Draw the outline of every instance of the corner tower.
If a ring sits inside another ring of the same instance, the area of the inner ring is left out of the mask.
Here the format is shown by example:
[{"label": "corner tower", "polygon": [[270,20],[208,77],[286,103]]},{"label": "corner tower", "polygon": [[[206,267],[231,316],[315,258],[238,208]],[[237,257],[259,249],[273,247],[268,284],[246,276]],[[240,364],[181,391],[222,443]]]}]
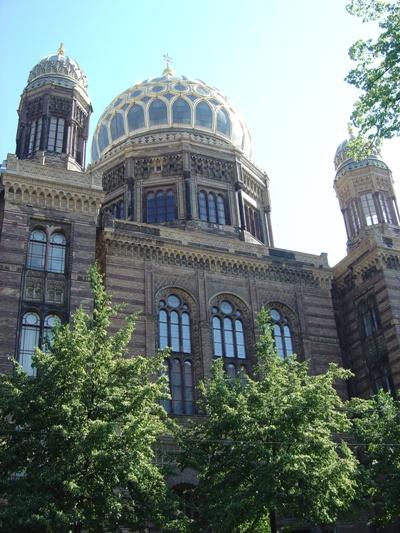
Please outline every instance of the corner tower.
[{"label": "corner tower", "polygon": [[87,81],[86,76],[76,61],[65,55],[64,48],[61,44],[56,54],[50,55],[43,58],[34,66],[29,75],[27,84],[21,96],[20,106],[18,110],[19,118],[16,142],[16,154],[19,159],[29,159],[36,160],[47,165],[60,167],[70,170],[82,170],[85,165],[85,156],[88,134],[89,120],[92,108],[87,92]]},{"label": "corner tower", "polygon": [[351,384],[351,395],[367,397],[382,388],[394,393],[400,386],[400,269],[400,237],[399,214],[393,186],[392,174],[376,149],[368,158],[358,161],[351,159],[348,152],[348,140],[339,145],[335,155],[335,174],[334,186],[344,219],[347,233],[347,256],[334,267],[334,297],[344,362],[355,374]]}]

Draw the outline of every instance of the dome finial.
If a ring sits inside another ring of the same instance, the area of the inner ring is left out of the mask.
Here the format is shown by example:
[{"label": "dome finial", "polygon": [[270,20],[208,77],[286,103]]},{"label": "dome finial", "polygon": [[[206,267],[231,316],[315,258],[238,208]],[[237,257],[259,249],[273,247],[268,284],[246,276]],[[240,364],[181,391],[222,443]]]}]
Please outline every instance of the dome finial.
[{"label": "dome finial", "polygon": [[348,126],[348,132],[350,139],[354,139],[354,130],[351,123],[349,121]]},{"label": "dome finial", "polygon": [[61,42],[59,47],[57,51],[57,54],[62,56],[66,55],[65,54],[64,44]]},{"label": "dome finial", "polygon": [[170,66],[170,64],[172,61],[172,60],[168,53],[167,53],[163,55],[163,58],[166,63],[166,68],[164,69],[162,74],[165,76],[172,76],[174,75],[174,71],[173,70]]}]

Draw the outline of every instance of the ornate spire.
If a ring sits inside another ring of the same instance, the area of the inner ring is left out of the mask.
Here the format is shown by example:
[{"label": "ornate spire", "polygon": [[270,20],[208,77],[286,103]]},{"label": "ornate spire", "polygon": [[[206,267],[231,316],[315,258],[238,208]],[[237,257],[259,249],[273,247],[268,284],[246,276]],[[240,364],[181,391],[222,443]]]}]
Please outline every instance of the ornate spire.
[{"label": "ornate spire", "polygon": [[61,42],[59,47],[57,51],[57,54],[62,56],[66,55],[65,54],[64,44]]},{"label": "ornate spire", "polygon": [[164,70],[163,71],[163,76],[172,76],[176,73],[174,71],[170,66],[170,62],[171,64],[172,60],[168,54],[169,53],[167,53],[163,55],[163,58],[166,63],[166,66]]}]

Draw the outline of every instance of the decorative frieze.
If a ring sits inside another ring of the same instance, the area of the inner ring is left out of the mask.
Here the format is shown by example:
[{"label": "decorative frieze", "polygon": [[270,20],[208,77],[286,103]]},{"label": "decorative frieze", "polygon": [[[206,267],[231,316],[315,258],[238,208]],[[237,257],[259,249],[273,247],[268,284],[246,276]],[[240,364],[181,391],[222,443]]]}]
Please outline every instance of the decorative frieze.
[{"label": "decorative frieze", "polygon": [[42,115],[43,111],[43,99],[40,97],[32,100],[27,104],[27,118],[29,121],[36,118],[41,115]]},{"label": "decorative frieze", "polygon": [[116,189],[125,183],[126,179],[125,164],[124,162],[103,173],[102,183],[104,191],[108,193]]},{"label": "decorative frieze", "polygon": [[134,177],[140,179],[145,179],[153,175],[157,175],[161,174],[163,176],[180,175],[183,171],[183,159],[181,153],[176,153],[172,154],[168,154],[152,158],[138,158],[134,160]]},{"label": "decorative frieze", "polygon": [[49,102],[49,112],[53,115],[61,116],[65,118],[70,114],[72,104],[71,100],[57,96],[51,95]]},{"label": "decorative frieze", "polygon": [[234,163],[202,156],[195,154],[191,154],[191,169],[193,174],[203,177],[228,182],[234,182]]}]

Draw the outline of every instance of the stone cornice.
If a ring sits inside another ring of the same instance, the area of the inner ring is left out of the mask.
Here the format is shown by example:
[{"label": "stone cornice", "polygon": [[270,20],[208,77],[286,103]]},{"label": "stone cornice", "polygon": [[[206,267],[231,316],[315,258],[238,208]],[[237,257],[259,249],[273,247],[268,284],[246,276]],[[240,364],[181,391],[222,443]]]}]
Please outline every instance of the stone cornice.
[{"label": "stone cornice", "polygon": [[107,254],[119,256],[134,256],[155,261],[161,264],[174,265],[214,272],[236,277],[275,281],[307,287],[316,287],[330,289],[332,280],[332,269],[328,268],[304,267],[267,257],[246,257],[228,251],[224,252],[212,247],[197,247],[153,235],[120,231],[107,228],[103,232],[102,241],[103,251]]},{"label": "stone cornice", "polygon": [[91,174],[70,171],[38,165],[28,161],[19,160],[14,156],[9,156],[7,160],[7,167],[2,176],[7,202],[22,205],[29,205],[33,207],[55,209],[67,212],[74,212],[92,215],[96,215],[100,207],[104,194],[99,184],[101,183],[100,176]]}]

